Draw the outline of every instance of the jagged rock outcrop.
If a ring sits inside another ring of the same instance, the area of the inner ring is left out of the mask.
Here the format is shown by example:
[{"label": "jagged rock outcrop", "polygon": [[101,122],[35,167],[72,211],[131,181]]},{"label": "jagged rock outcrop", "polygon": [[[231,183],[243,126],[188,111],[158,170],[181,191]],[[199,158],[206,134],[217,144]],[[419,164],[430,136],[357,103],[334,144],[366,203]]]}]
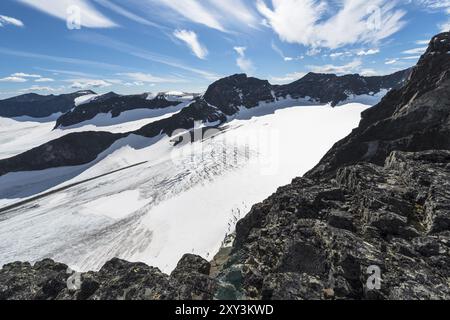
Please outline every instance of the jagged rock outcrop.
[{"label": "jagged rock outcrop", "polygon": [[175,130],[183,129],[188,130],[194,128],[195,122],[201,122],[213,126],[217,126],[227,121],[226,115],[218,108],[209,104],[204,99],[198,98],[187,107],[183,109],[178,113],[168,118],[157,121],[145,126],[133,133],[147,137],[154,137],[160,134],[165,134],[171,137]]},{"label": "jagged rock outcrop", "polygon": [[192,255],[185,255],[180,261],[177,267],[170,276],[163,274],[159,269],[150,267],[142,263],[132,263],[118,259],[114,259],[106,263],[99,272],[90,272],[82,274],[77,274],[65,265],[46,259],[32,266],[28,263],[14,263],[4,266],[0,273],[0,300],[10,299],[17,300],[47,300],[51,299],[70,300],[169,300],[177,299],[184,300],[201,299],[213,299],[213,294],[220,286],[218,281],[209,276],[210,264],[200,257]]},{"label": "jagged rock outcrop", "polygon": [[57,113],[65,113],[74,107],[74,100],[81,96],[91,94],[96,94],[92,91],[86,90],[68,94],[56,95],[51,95],[45,96],[32,93],[19,96],[3,100],[0,100],[0,117],[14,117],[27,116],[35,118],[44,118]]},{"label": "jagged rock outcrop", "polygon": [[[33,267],[26,263],[15,263],[4,266],[0,273],[0,298],[7,299],[243,299],[450,299],[450,145],[442,133],[447,132],[450,109],[448,94],[450,64],[450,33],[444,33],[435,37],[404,88],[391,93],[380,104],[366,112],[359,128],[332,149],[317,168],[304,177],[294,179],[291,184],[280,188],[271,197],[253,207],[246,217],[237,224],[233,248],[223,248],[212,265],[201,258],[189,255],[184,256],[171,276],[165,275],[158,270],[142,264],[134,264],[115,259],[105,265],[100,271],[83,274],[81,288],[72,290],[63,287],[65,266],[48,260],[38,263]],[[364,142],[380,140],[378,147],[368,146]]]},{"label": "jagged rock outcrop", "polygon": [[359,127],[353,131],[351,135],[336,144],[327,154],[324,158],[307,176],[312,177],[323,177],[332,176],[339,167],[365,161],[382,165],[389,154],[394,150],[417,151],[436,149],[450,149],[450,119],[449,115],[450,95],[450,46],[449,33],[443,33],[433,38],[426,52],[412,71],[411,80],[402,88],[389,92],[378,105],[362,113],[362,119]]},{"label": "jagged rock outcrop", "polygon": [[[450,151],[428,151],[419,153],[392,152],[383,167],[368,163],[364,163],[339,169],[333,181],[320,183],[315,179],[301,178],[295,179],[292,184],[281,188],[270,198],[252,208],[251,212],[238,223],[233,251],[219,278],[234,284],[236,298],[263,299],[445,299],[450,298],[449,276],[450,248]],[[381,270],[381,290],[370,290],[367,285],[370,275],[366,272],[371,265]]]}]

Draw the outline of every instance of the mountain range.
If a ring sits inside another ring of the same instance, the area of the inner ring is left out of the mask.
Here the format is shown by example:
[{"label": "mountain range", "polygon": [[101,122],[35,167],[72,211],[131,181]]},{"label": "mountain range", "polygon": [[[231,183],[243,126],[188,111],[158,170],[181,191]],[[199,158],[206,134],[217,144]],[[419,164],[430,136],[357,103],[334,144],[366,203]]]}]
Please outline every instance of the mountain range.
[{"label": "mountain range", "polygon": [[[375,106],[363,112],[359,127],[348,136],[334,145],[317,166],[305,175],[278,189],[272,196],[257,204],[237,223],[235,232],[210,262],[194,254],[185,254],[169,276],[145,264],[112,259],[97,272],[86,272],[81,275],[82,286],[74,291],[67,288],[67,266],[48,259],[35,263],[17,262],[5,265],[0,272],[0,299],[289,299],[450,299],[448,281],[450,274],[450,33],[446,32],[433,37],[425,53],[414,68],[389,78],[368,79],[357,76],[340,77],[310,74],[298,82],[285,86],[271,86],[268,82],[240,75],[225,78],[211,85],[203,96],[196,98],[177,114],[149,124],[131,133],[86,132],[70,134],[10,159],[0,160],[0,176],[13,171],[31,170],[86,163],[120,138],[130,134],[146,137],[155,137],[163,133],[170,136],[175,128],[192,129],[196,120],[212,126],[224,123],[243,107],[252,108],[286,99],[303,99],[337,105],[351,95],[373,94],[385,85],[394,88]],[[380,288],[373,289],[369,280],[374,270],[381,274]]]},{"label": "mountain range", "polygon": [[[337,76],[335,75],[310,73],[301,79],[288,85],[271,85],[268,81],[257,79],[240,73],[217,81],[210,85],[204,95],[188,94],[173,95],[161,93],[154,97],[148,94],[124,96],[113,93],[98,95],[92,92],[79,92],[69,95],[40,97],[36,99],[29,99],[29,95],[0,101],[0,116],[4,104],[10,108],[15,100],[28,103],[30,112],[25,111],[22,106],[16,114],[30,116],[43,106],[41,101],[50,100],[51,109],[43,108],[42,116],[48,116],[50,112],[55,110],[54,105],[61,103],[58,110],[68,111],[57,119],[55,128],[62,128],[87,123],[100,114],[110,114],[113,119],[128,111],[138,109],[163,110],[177,105],[185,106],[181,111],[168,118],[153,122],[135,131],[121,134],[83,132],[79,133],[69,134],[11,158],[0,160],[0,176],[10,172],[37,170],[70,165],[81,165],[93,160],[116,141],[130,134],[134,134],[150,138],[163,133],[169,136],[177,129],[193,129],[196,122],[202,122],[207,127],[216,127],[224,123],[230,118],[238,114],[241,108],[250,109],[257,108],[263,104],[297,105],[301,103],[322,105],[328,103],[334,106],[344,102],[357,101],[357,97],[374,96],[381,92],[401,87],[411,75],[411,68],[387,76],[367,77],[356,75]],[[74,104],[73,98],[81,98],[84,93],[89,98]],[[65,100],[72,97],[71,103]]]}]

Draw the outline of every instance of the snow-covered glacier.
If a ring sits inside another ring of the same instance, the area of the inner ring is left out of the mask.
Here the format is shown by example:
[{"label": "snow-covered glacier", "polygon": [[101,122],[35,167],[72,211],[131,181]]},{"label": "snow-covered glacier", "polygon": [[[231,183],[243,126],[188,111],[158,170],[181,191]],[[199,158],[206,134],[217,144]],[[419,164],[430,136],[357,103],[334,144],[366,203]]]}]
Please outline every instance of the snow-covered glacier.
[{"label": "snow-covered glacier", "polygon": [[[252,204],[260,202],[282,186],[311,169],[334,143],[349,134],[358,124],[361,114],[368,106],[356,102],[335,108],[324,106],[296,106],[257,114],[250,110],[240,113],[211,135],[198,139],[194,143],[174,145],[173,138],[162,136],[150,139],[132,135],[116,142],[92,163],[82,166],[57,168],[34,172],[11,173],[0,177],[0,208],[16,203],[43,192],[56,191],[12,210],[0,213],[0,264],[20,260],[33,262],[47,257],[63,262],[80,271],[96,270],[114,256],[133,261],[141,261],[167,272],[171,271],[184,253],[194,253],[210,259],[217,252],[226,236],[233,232],[236,222],[250,210]],[[54,121],[39,123],[0,119],[1,129],[10,135],[0,141],[0,157],[6,157],[40,144],[61,134],[61,129],[53,130]],[[150,120],[129,118],[133,121],[96,128],[115,132],[136,128]],[[82,183],[58,192],[62,186],[69,186],[78,182]],[[87,128],[79,127],[71,130],[93,130],[91,125]],[[84,182],[98,175],[102,177]]]}]

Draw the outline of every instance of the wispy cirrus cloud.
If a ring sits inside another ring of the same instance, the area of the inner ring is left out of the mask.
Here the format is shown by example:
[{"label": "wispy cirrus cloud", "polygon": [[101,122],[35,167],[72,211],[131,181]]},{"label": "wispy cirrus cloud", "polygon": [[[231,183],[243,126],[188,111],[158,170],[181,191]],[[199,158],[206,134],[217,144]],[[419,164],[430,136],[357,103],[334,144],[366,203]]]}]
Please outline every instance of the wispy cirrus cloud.
[{"label": "wispy cirrus cloud", "polygon": [[116,74],[119,76],[123,76],[130,80],[137,82],[152,83],[183,83],[187,81],[184,79],[173,77],[163,77],[155,76],[151,74],[138,72],[133,72],[135,73],[120,73]]},{"label": "wispy cirrus cloud", "polygon": [[88,28],[106,28],[117,27],[118,25],[99,11],[87,0],[56,0],[58,1],[50,0],[17,0],[20,2],[30,7],[57,18],[66,21],[69,16],[68,9],[71,7],[78,8],[82,18],[80,20],[81,26]]},{"label": "wispy cirrus cloud", "polygon": [[406,50],[401,53],[411,55],[423,54],[427,49],[427,47],[420,47],[418,48],[417,48]]},{"label": "wispy cirrus cloud", "polygon": [[40,83],[47,82],[52,82],[56,81],[52,78],[39,78],[33,81]]},{"label": "wispy cirrus cloud", "polygon": [[63,86],[57,87],[41,86],[37,85],[34,85],[28,88],[25,88],[18,90],[18,93],[37,92],[47,92],[52,93],[65,91],[63,90],[67,89]]},{"label": "wispy cirrus cloud", "polygon": [[335,65],[331,64],[321,65],[312,65],[308,66],[308,70],[309,68],[312,72],[319,73],[332,73],[340,75],[343,74],[347,74],[354,73],[360,71],[361,71],[362,61],[358,59],[356,59],[344,65]]},{"label": "wispy cirrus cloud", "polygon": [[190,49],[194,55],[200,59],[205,59],[208,54],[208,50],[207,49],[204,45],[200,43],[197,35],[195,32],[187,30],[176,30],[173,32],[173,36],[178,39],[184,42]]},{"label": "wispy cirrus cloud", "polygon": [[114,12],[135,22],[148,26],[150,26],[159,28],[163,28],[162,26],[158,24],[132,12],[108,0],[92,0],[96,3]]},{"label": "wispy cirrus cloud", "polygon": [[20,20],[19,19],[4,15],[0,15],[0,27],[3,27],[7,25],[12,25],[18,27],[24,27],[24,23]]},{"label": "wispy cirrus cloud", "polygon": [[229,33],[231,28],[241,29],[247,27],[257,28],[259,21],[259,16],[251,5],[242,0],[228,0],[224,1],[210,0],[146,0],[139,1],[139,5],[150,10],[155,10],[155,7],[160,9],[158,14],[168,17],[170,21],[177,20],[183,20],[203,25],[216,30]]},{"label": "wispy cirrus cloud", "polygon": [[236,62],[236,65],[244,72],[248,74],[250,74],[254,72],[255,68],[252,61],[246,57],[246,52],[247,48],[245,47],[234,47],[234,49],[238,55]]},{"label": "wispy cirrus cloud", "polygon": [[287,62],[289,61],[300,60],[304,59],[304,56],[301,56],[293,57],[285,55],[283,51],[272,41],[271,46],[274,51],[285,61]]},{"label": "wispy cirrus cloud", "polygon": [[[450,16],[450,0],[416,0],[418,3],[427,9],[434,11],[440,11],[445,10],[446,14]],[[450,30],[450,17],[448,17],[447,21],[442,21],[438,23],[438,28],[439,28],[441,32],[449,32]]]},{"label": "wispy cirrus cloud", "polygon": [[406,13],[402,10],[395,8],[395,2],[384,0],[375,0],[371,1],[361,0],[341,0],[338,7],[333,7],[326,2],[315,0],[271,0],[271,7],[268,6],[266,0],[257,0],[257,7],[259,11],[265,18],[268,24],[283,41],[300,44],[312,47],[322,47],[334,49],[350,44],[363,43],[375,43],[396,33],[405,25],[403,18]]},{"label": "wispy cirrus cloud", "polygon": [[67,82],[71,82],[70,88],[80,90],[80,89],[97,88],[101,88],[108,87],[112,85],[112,83],[102,79],[70,79],[68,80],[64,80]]},{"label": "wispy cirrus cloud", "polygon": [[85,33],[74,36],[74,38],[85,43],[88,43],[101,46],[107,48],[149,61],[155,62],[186,71],[199,75],[204,78],[213,81],[221,77],[214,73],[204,70],[186,65],[186,64],[175,59],[174,58],[159,54],[146,50],[137,47],[109,37],[95,33]]},{"label": "wispy cirrus cloud", "polygon": [[10,56],[27,58],[34,59],[45,60],[54,62],[58,62],[68,64],[87,66],[106,69],[109,70],[113,69],[114,70],[123,70],[123,67],[116,65],[103,62],[96,61],[76,58],[65,57],[50,55],[36,53],[24,51],[16,50],[0,47],[0,54],[10,55]]}]

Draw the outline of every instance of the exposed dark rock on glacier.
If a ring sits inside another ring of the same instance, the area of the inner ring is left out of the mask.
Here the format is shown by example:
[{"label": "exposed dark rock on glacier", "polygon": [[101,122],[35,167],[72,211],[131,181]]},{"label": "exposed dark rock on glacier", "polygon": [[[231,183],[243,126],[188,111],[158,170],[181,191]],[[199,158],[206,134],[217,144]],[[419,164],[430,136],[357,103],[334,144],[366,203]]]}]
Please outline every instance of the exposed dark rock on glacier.
[{"label": "exposed dark rock on glacier", "polygon": [[9,299],[450,299],[450,147],[448,139],[450,105],[449,101],[450,33],[444,33],[435,37],[404,88],[392,92],[380,104],[366,112],[360,126],[348,137],[334,146],[317,168],[304,177],[294,179],[291,184],[280,188],[269,198],[253,207],[246,217],[238,223],[233,248],[223,248],[212,265],[201,258],[189,255],[184,256],[171,276],[165,275],[157,269],[116,259],[109,262],[98,272],[84,273],[81,288],[71,291],[62,285],[67,276],[64,265],[47,260],[32,266],[26,263],[15,263],[4,266],[0,273],[0,298]]},{"label": "exposed dark rock on glacier", "polygon": [[0,176],[10,172],[27,171],[42,170],[52,168],[85,164],[95,160],[99,154],[111,146],[118,139],[125,136],[121,134],[115,134],[107,132],[81,132],[79,133],[72,133],[52,141],[11,158],[0,160]]},{"label": "exposed dark rock on glacier", "polygon": [[108,94],[100,96],[88,103],[79,105],[63,115],[57,120],[56,127],[68,127],[92,119],[99,114],[105,114],[110,113],[113,118],[117,117],[122,113],[130,110],[139,109],[161,109],[180,104],[178,101],[169,101],[162,95],[156,96],[155,98],[148,100],[148,94],[123,96],[112,93],[108,93]]}]

